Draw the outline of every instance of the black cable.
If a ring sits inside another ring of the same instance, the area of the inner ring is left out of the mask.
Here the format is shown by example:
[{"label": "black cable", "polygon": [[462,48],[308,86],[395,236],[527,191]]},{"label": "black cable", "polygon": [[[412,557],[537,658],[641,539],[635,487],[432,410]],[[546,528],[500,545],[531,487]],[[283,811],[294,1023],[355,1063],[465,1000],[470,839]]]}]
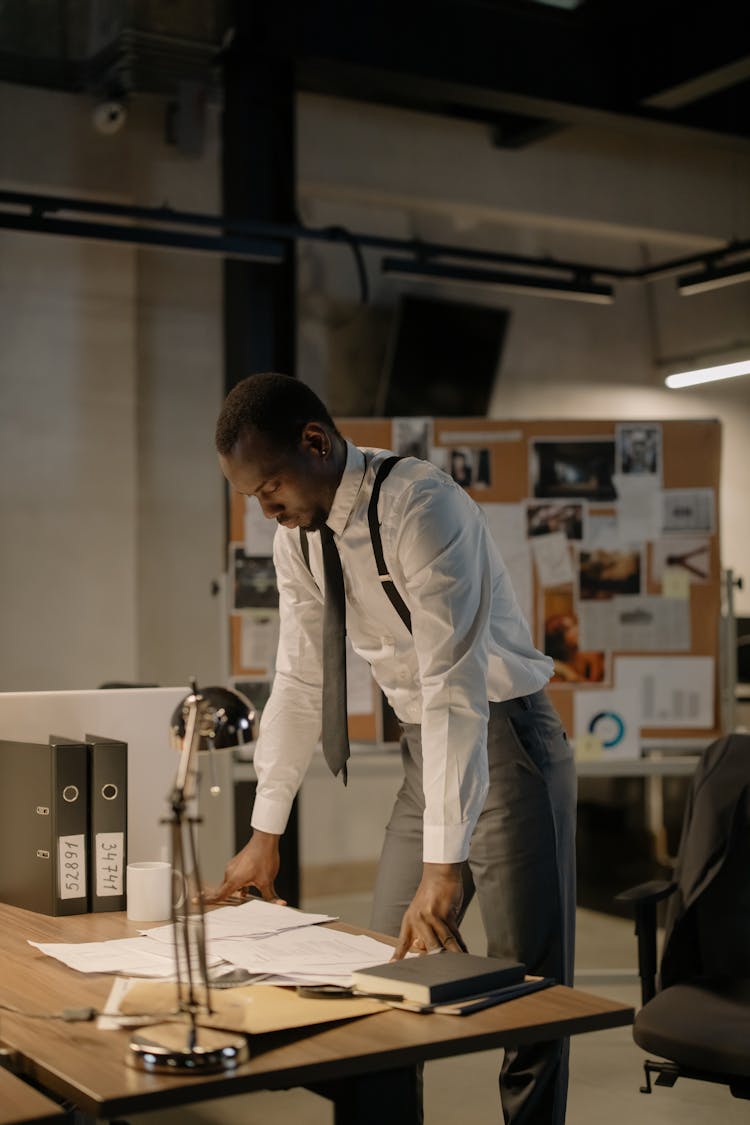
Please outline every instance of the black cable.
[{"label": "black cable", "polygon": [[354,259],[360,291],[360,304],[369,304],[369,281],[361,245],[358,239],[347,228],[340,226],[332,226],[324,229],[326,233],[335,241],[345,241],[350,249]]}]

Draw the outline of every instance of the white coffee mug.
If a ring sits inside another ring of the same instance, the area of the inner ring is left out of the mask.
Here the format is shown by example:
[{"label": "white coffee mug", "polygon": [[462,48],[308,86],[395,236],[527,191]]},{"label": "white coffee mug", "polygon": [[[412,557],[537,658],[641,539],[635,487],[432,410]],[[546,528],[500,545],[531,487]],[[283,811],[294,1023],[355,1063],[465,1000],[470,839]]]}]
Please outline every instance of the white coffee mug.
[{"label": "white coffee mug", "polygon": [[[128,864],[126,869],[127,907],[127,916],[129,920],[154,922],[170,920],[172,915],[172,905],[173,885],[177,882],[182,883],[181,877],[174,871],[169,863],[160,861],[143,861]],[[184,899],[184,894],[181,889],[176,902],[177,907],[181,906]]]}]

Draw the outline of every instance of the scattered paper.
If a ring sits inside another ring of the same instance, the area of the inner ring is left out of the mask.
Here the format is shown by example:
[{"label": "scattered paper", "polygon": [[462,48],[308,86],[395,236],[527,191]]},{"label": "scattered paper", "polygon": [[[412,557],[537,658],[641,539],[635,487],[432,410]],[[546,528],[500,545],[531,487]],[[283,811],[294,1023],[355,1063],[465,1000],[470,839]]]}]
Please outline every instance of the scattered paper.
[{"label": "scattered paper", "polygon": [[[291,929],[310,926],[334,920],[330,915],[305,912],[258,898],[254,898],[237,906],[229,905],[207,912],[205,916],[206,937],[208,941],[224,938],[234,938],[265,937]],[[174,939],[172,923],[140,931],[146,937],[173,947]]]},{"label": "scattered paper", "polygon": [[[82,973],[118,973],[134,976],[169,979],[176,974],[173,946],[160,946],[145,936],[107,941],[69,944],[65,943],[41,943],[32,941],[28,942],[43,953]],[[208,964],[214,966],[220,963],[221,957],[209,954]]]},{"label": "scattered paper", "polygon": [[235,938],[212,940],[210,949],[231,964],[253,973],[282,975],[287,981],[297,983],[340,983],[348,985],[355,970],[386,962],[392,957],[393,947],[366,935],[357,935],[322,927],[306,927],[248,941]]}]

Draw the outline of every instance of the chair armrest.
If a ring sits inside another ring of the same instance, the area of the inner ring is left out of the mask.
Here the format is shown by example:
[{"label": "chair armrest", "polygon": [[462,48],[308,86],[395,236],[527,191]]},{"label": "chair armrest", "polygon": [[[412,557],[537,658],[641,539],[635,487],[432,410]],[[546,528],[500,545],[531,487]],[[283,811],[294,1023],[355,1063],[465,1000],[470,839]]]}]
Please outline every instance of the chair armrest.
[{"label": "chair armrest", "polygon": [[677,883],[661,880],[653,880],[627,889],[615,896],[615,901],[633,904],[635,919],[635,931],[638,941],[638,970],[641,983],[642,1004],[646,1004],[655,995],[657,962],[656,945],[656,904],[673,893],[677,887]]},{"label": "chair armrest", "polygon": [[614,896],[616,901],[634,903],[637,910],[640,903],[655,903],[666,898],[676,890],[677,885],[674,881],[669,882],[662,880],[652,880],[627,889]]}]

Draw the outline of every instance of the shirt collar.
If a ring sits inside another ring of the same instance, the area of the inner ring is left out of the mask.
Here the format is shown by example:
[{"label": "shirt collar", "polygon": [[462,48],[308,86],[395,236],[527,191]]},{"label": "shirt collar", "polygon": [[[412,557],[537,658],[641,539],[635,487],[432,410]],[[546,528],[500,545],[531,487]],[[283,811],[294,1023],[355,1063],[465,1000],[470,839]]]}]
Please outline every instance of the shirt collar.
[{"label": "shirt collar", "polygon": [[347,455],[344,471],[338,487],[326,523],[337,536],[342,534],[350,516],[358,493],[362,484],[366,467],[365,455],[362,451],[347,440]]}]

